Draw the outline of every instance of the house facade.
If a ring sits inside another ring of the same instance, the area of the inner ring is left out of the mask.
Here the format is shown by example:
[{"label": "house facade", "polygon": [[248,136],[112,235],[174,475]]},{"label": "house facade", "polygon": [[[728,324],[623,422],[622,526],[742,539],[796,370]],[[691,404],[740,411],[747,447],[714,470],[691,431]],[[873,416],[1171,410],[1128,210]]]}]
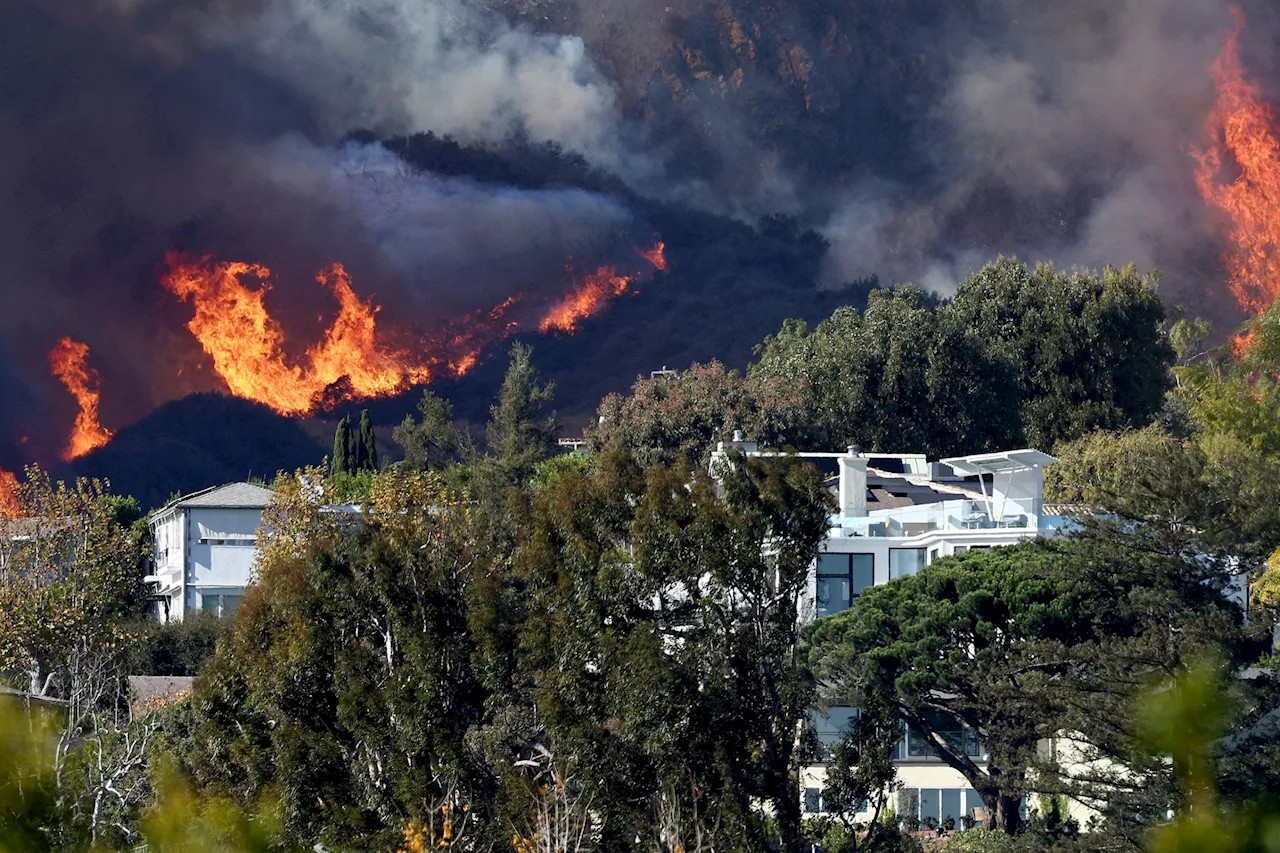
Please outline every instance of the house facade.
[{"label": "house facade", "polygon": [[162,622],[181,621],[187,614],[200,611],[220,616],[228,616],[234,613],[253,577],[257,560],[256,538],[264,510],[272,494],[268,489],[249,483],[232,483],[186,496],[174,501],[153,515],[149,523],[153,537],[153,571],[145,578],[151,589],[155,616]]},{"label": "house facade", "polygon": [[[1056,535],[1066,519],[1044,508],[1043,470],[1058,460],[1037,450],[1025,449],[931,461],[920,455],[863,454],[853,447],[834,458],[836,474],[832,481],[839,503],[812,574],[805,618],[822,618],[847,609],[864,589],[915,573],[938,558],[1008,545],[1034,537]],[[941,762],[925,739],[906,729],[894,752],[900,786],[893,805],[899,816],[914,816],[924,826],[962,825],[962,819],[983,808],[982,800],[960,773]],[[839,707],[814,716],[813,723],[819,741],[829,748],[840,739],[855,711]],[[806,813],[823,814],[822,792],[827,765],[819,763],[805,769],[803,783]],[[987,759],[982,743],[973,732],[955,731],[948,737],[980,765]]]},{"label": "house facade", "polygon": [[[1032,448],[930,461],[924,454],[862,453],[855,445],[842,453],[799,453],[829,474],[828,484],[838,497],[838,510],[830,517],[828,533],[810,576],[806,598],[801,605],[801,619],[807,622],[847,610],[864,590],[911,574],[942,557],[1014,544],[1034,537],[1056,535],[1069,521],[1043,502],[1043,470],[1058,460]],[[924,826],[943,826],[950,817],[956,827],[984,804],[962,775],[939,760],[925,739],[905,729],[894,752],[899,784],[892,806],[900,817],[914,816]],[[811,715],[811,723],[825,752],[841,740],[856,710],[837,707]],[[827,765],[821,761],[802,770],[802,807],[807,816],[826,813],[823,794]],[[972,732],[956,731],[949,737],[980,765],[987,759],[981,741]],[[722,443],[713,455],[712,470],[729,450],[759,456],[758,446],[735,435],[735,441]],[[861,821],[873,817],[866,809],[857,814]]]}]

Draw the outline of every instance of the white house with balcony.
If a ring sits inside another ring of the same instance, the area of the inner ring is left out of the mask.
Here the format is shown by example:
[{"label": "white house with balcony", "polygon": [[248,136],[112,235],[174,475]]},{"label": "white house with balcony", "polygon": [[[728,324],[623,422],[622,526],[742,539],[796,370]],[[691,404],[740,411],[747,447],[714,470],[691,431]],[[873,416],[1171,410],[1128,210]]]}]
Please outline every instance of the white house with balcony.
[{"label": "white house with balcony", "polygon": [[[838,497],[838,508],[830,518],[828,533],[812,572],[801,616],[805,622],[847,610],[863,590],[906,576],[943,557],[1012,544],[1034,537],[1056,535],[1068,520],[1043,503],[1043,470],[1058,459],[1032,448],[930,461],[924,454],[863,453],[854,445],[842,453],[798,453],[829,473],[828,485]],[[926,739],[906,729],[894,752],[900,786],[893,804],[898,816],[913,815],[924,825],[942,826],[949,817],[958,828],[964,816],[972,817],[984,804],[962,775],[938,759]],[[828,749],[842,738],[855,710],[838,706],[823,714],[814,713],[812,723],[819,741]],[[807,814],[824,814],[823,793],[827,765],[820,763],[805,768],[802,774],[803,808]],[[986,759],[982,743],[972,732],[958,731],[946,735],[980,765]],[[756,443],[742,440],[739,433],[733,442],[722,442],[713,455],[712,472],[731,449],[749,455],[762,455]],[[857,817],[866,821],[872,814],[863,810]],[[1076,803],[1071,805],[1073,814],[1082,811]]]},{"label": "white house with balcony", "polygon": [[[1033,448],[950,458],[931,462],[921,455],[863,454],[854,446],[835,458],[837,472],[832,483],[840,502],[814,570],[808,618],[820,618],[848,608],[862,590],[914,573],[941,557],[1018,543],[1029,538],[1056,534],[1065,524],[1062,516],[1046,512],[1043,500],[1043,470],[1058,460]],[[961,825],[963,817],[981,816],[982,800],[960,773],[940,762],[926,739],[907,729],[894,752],[900,787],[894,804],[898,815],[914,815],[924,826]],[[849,708],[834,708],[813,720],[819,740],[828,746],[839,740],[854,711]],[[804,774],[805,810],[821,814],[825,764],[808,767]],[[967,754],[981,764],[986,757],[981,741],[973,732],[955,731],[947,738],[963,746]]]},{"label": "white house with balcony", "polygon": [[153,573],[147,577],[155,604],[155,614],[160,621],[180,621],[189,613],[200,611],[226,617],[234,613],[253,577],[257,558],[256,540],[263,513],[272,495],[271,490],[249,483],[232,483],[179,498],[155,513],[149,522],[153,538]]}]

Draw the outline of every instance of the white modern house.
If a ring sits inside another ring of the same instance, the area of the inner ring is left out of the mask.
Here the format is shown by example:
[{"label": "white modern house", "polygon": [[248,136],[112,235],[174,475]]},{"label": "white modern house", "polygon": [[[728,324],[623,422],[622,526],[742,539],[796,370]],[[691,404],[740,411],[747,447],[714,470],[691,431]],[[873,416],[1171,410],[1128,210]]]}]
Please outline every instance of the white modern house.
[{"label": "white modern house", "polygon": [[201,611],[225,617],[234,613],[252,579],[257,559],[256,539],[263,512],[273,494],[268,489],[249,483],[232,483],[179,498],[155,513],[149,522],[153,536],[153,572],[145,578],[152,590],[156,616],[161,622],[180,621],[189,613]]},{"label": "white modern house", "polygon": [[[863,453],[854,445],[842,453],[798,453],[831,473],[828,483],[838,497],[838,509],[830,518],[828,534],[811,574],[807,600],[801,606],[801,618],[807,622],[846,610],[863,590],[915,573],[938,558],[1008,545],[1034,537],[1056,535],[1069,520],[1043,504],[1043,469],[1058,460],[1038,450],[1024,449],[930,461],[924,454]],[[898,816],[914,815],[925,825],[941,826],[950,817],[957,827],[984,804],[962,775],[939,760],[926,740],[906,730],[894,752],[900,786],[893,805]],[[829,748],[841,739],[854,713],[852,708],[836,707],[811,719],[820,743]],[[825,813],[822,795],[827,765],[820,763],[809,766],[802,772],[803,808],[808,815]],[[711,462],[713,473],[729,451],[762,456],[757,445],[736,435],[734,442],[721,442]],[[980,741],[972,732],[956,731],[949,736],[980,764],[986,758]],[[870,819],[870,812],[859,812],[858,819]]]}]

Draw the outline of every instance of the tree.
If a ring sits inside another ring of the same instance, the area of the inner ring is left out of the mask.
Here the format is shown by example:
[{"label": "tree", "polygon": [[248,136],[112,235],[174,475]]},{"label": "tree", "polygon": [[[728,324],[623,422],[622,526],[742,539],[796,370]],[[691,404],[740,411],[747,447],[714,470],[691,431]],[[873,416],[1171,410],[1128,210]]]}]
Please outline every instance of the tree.
[{"label": "tree", "polygon": [[[1120,550],[1114,542],[1086,538],[1062,542],[1035,542],[936,561],[916,575],[865,591],[850,610],[816,622],[810,629],[811,662],[831,693],[857,705],[883,703],[893,708],[944,763],[961,773],[985,801],[995,826],[1011,834],[1020,828],[1019,802],[1030,791],[1069,794],[1123,820],[1138,812],[1151,819],[1159,810],[1151,795],[1168,769],[1158,761],[1134,764],[1138,730],[1130,704],[1140,685],[1212,649],[1237,659],[1244,649],[1240,609],[1221,594],[1227,579],[1195,559],[1154,554],[1140,546]],[[1085,766],[1103,759],[1124,770],[1076,776],[1037,755],[1040,743],[1069,732]],[[988,759],[984,765],[975,759],[979,742]]]},{"label": "tree", "polygon": [[591,445],[597,451],[605,447],[626,448],[643,464],[675,465],[682,456],[703,464],[719,440],[728,440],[739,429],[750,439],[774,446],[783,445],[802,418],[803,392],[792,383],[778,379],[746,377],[715,362],[705,365],[696,364],[675,375],[636,380],[628,397],[612,393],[600,403],[598,423],[589,430]]},{"label": "tree", "polygon": [[318,471],[281,479],[264,520],[275,533],[260,559],[260,583],[249,591],[238,613],[236,630],[204,667],[196,685],[194,730],[188,759],[202,784],[222,786],[247,803],[278,787],[288,831],[298,841],[336,843],[361,835],[385,843],[398,837],[405,821],[428,825],[446,805],[456,814],[474,808],[476,821],[484,825],[489,779],[464,739],[484,711],[484,696],[472,665],[477,652],[469,626],[469,598],[482,571],[467,501],[447,489],[435,474],[390,470],[377,474],[357,524],[324,509],[323,495],[312,487]]},{"label": "tree", "polygon": [[1135,267],[1105,267],[1101,274],[1078,270],[1063,272],[1046,263],[1031,268],[1015,259],[1001,259],[987,265],[961,283],[949,308],[953,322],[986,345],[988,351],[1016,380],[1022,432],[1026,445],[1046,448],[1096,429],[1138,428],[1149,423],[1160,409],[1171,380],[1169,370],[1175,354],[1162,331],[1166,313],[1156,293],[1158,274],[1140,276]]},{"label": "tree", "polygon": [[797,658],[799,604],[832,501],[815,469],[787,459],[736,459],[719,484],[688,466],[642,468],[625,454],[611,450],[584,472],[566,471],[534,497],[521,524],[515,569],[528,590],[527,616],[521,621],[518,671],[531,680],[527,688],[557,755],[573,757],[598,789],[596,805],[604,819],[604,837],[630,841],[638,832],[668,853],[699,837],[717,849],[724,844],[762,850],[767,836],[753,803],[766,801],[779,822],[782,850],[795,851],[800,843],[798,778],[803,727],[812,692]]},{"label": "tree", "polygon": [[840,447],[853,443],[881,451],[913,449],[940,456],[1029,445],[1047,448],[1098,428],[1115,429],[1146,426],[1161,409],[1174,353],[1162,331],[1164,312],[1154,290],[1155,277],[1107,267],[1102,273],[1060,272],[1045,263],[1033,269],[1013,259],[999,259],[964,281],[948,304],[911,286],[871,292],[865,312],[843,307],[812,330],[793,320],[759,346],[752,377],[780,379],[804,390],[807,400],[802,433],[811,444]]},{"label": "tree", "polygon": [[[822,793],[824,811],[836,816],[843,826],[850,850],[855,852],[859,847],[859,832],[865,830],[867,847],[874,850],[882,835],[898,835],[898,827],[887,827],[881,820],[896,785],[896,768],[893,762],[893,750],[902,737],[901,721],[895,706],[884,702],[879,695],[864,692],[858,699],[856,714],[833,748]],[[863,804],[870,804],[872,816],[865,826],[857,825],[853,815],[862,810]]]},{"label": "tree", "polygon": [[405,453],[404,465],[415,470],[438,470],[461,459],[469,449],[462,432],[453,424],[453,405],[428,390],[424,390],[422,399],[418,403],[419,420],[415,421],[412,416],[406,416],[403,422],[394,429],[393,438]]},{"label": "tree", "polygon": [[345,415],[338,423],[335,432],[332,460],[330,470],[331,474],[345,474],[354,472],[357,468],[353,454],[353,440],[349,418]]},{"label": "tree", "polygon": [[1045,500],[1091,507],[1083,522],[1092,534],[1134,547],[1140,541],[1164,554],[1215,560],[1220,567],[1230,562],[1238,575],[1252,570],[1280,544],[1280,461],[1228,434],[1203,432],[1180,440],[1154,426],[1122,433],[1098,432],[1058,447],[1059,462],[1046,470]]},{"label": "tree", "polygon": [[532,349],[517,342],[511,349],[509,366],[499,393],[498,402],[490,408],[491,416],[487,431],[488,456],[480,470],[481,490],[494,496],[506,487],[523,483],[537,464],[553,454],[560,425],[555,413],[549,409],[554,397],[554,383],[540,384],[540,377],[531,360]]},{"label": "tree", "polygon": [[20,510],[16,517],[0,518],[0,675],[33,695],[73,701],[76,712],[89,713],[108,686],[124,623],[141,612],[143,599],[141,563],[144,555],[144,526],[137,524],[137,504],[111,496],[106,482],[82,479],[70,484],[52,481],[47,474],[32,467],[17,492]]},{"label": "tree", "polygon": [[361,414],[358,461],[356,468],[375,472],[379,470],[379,461],[372,421],[369,411],[365,408]]}]

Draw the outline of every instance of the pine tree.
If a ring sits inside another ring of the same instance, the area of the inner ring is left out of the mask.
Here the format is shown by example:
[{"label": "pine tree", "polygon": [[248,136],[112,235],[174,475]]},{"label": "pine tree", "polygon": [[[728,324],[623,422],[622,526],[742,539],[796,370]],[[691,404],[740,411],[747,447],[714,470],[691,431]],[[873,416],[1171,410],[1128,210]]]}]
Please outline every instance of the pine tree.
[{"label": "pine tree", "polygon": [[502,386],[497,405],[491,407],[491,418],[487,432],[488,451],[503,479],[510,485],[522,483],[537,463],[553,455],[560,426],[558,419],[550,408],[554,393],[554,383],[540,384],[540,377],[531,360],[531,348],[518,343],[512,347],[509,367]]},{"label": "pine tree", "polygon": [[339,422],[335,432],[333,451],[333,457],[331,463],[331,474],[337,474],[350,472],[354,468],[351,454],[352,440],[349,418],[344,416]]},{"label": "pine tree", "polygon": [[361,415],[359,445],[359,459],[357,468],[376,472],[379,468],[379,461],[372,421],[369,411],[365,408]]}]

